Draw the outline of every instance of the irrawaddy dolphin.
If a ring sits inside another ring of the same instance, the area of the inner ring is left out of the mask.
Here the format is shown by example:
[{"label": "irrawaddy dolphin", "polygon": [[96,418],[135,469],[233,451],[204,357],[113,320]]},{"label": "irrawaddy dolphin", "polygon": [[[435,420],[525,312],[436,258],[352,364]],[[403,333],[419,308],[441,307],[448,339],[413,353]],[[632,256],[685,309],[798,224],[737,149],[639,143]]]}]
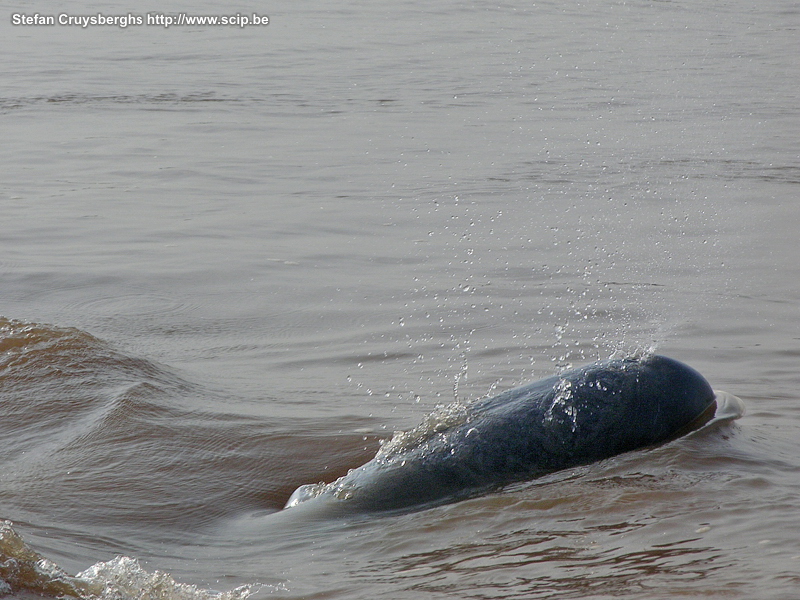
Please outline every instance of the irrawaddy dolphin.
[{"label": "irrawaddy dolphin", "polygon": [[744,409],[739,399],[729,394],[716,395],[704,377],[686,364],[662,356],[652,355],[643,357],[607,360],[581,367],[466,405],[457,404],[433,414],[418,428],[398,435],[382,446],[373,459],[332,483],[300,486],[290,498],[285,507],[321,503],[343,510],[356,512],[411,510],[480,495],[510,483],[529,480],[551,473],[671,440],[703,425],[714,417],[718,398],[734,404],[733,416],[740,416]]}]

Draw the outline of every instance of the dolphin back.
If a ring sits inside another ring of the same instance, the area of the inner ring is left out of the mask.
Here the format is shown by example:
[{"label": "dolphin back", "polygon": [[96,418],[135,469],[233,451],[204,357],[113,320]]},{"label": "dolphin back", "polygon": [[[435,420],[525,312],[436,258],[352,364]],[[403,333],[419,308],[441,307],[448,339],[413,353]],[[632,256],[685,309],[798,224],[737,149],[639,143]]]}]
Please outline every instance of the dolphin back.
[{"label": "dolphin back", "polygon": [[509,483],[536,478],[545,474],[591,462],[672,439],[707,415],[712,415],[716,397],[710,385],[697,371],[675,360],[656,355],[646,357],[602,361],[578,368],[478,401],[451,413],[448,420],[434,419],[414,435],[402,434],[386,444],[372,460],[331,484],[300,487],[286,507],[315,498],[328,499],[360,511],[395,510],[454,501],[488,491]]}]

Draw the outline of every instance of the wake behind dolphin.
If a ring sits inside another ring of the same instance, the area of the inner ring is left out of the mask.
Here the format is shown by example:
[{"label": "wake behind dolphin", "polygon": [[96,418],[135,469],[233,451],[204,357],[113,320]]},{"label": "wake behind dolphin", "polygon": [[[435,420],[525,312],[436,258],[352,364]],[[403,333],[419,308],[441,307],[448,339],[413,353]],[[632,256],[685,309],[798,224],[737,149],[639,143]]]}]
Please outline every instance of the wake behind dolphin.
[{"label": "wake behind dolphin", "polygon": [[714,417],[718,399],[727,411],[718,418],[736,418],[744,412],[740,399],[724,392],[717,395],[703,376],[689,366],[669,358],[653,355],[644,357],[601,361],[507,391],[468,406],[456,405],[429,418],[423,425],[409,432],[398,434],[380,449],[373,459],[332,483],[300,486],[291,496],[285,508],[320,503],[337,510],[372,511],[406,510],[454,501],[484,493],[513,482],[533,479],[553,472],[596,461],[633,450],[666,442],[698,428]]}]

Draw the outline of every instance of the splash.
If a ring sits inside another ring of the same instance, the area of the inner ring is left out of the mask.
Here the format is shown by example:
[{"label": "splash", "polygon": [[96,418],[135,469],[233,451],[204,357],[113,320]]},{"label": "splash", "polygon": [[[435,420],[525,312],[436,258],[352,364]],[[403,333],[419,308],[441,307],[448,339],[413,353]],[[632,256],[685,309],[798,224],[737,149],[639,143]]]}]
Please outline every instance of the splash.
[{"label": "splash", "polygon": [[47,596],[83,598],[93,595],[86,582],[70,576],[53,563],[27,546],[8,520],[0,521],[0,593],[7,594],[25,590]]},{"label": "splash", "polygon": [[376,455],[376,459],[380,462],[388,462],[398,455],[406,452],[421,445],[431,438],[452,428],[466,423],[470,418],[469,404],[457,401],[447,405],[439,405],[432,412],[425,416],[421,423],[412,429],[402,432],[395,432],[392,438],[383,444]]},{"label": "splash", "polygon": [[744,415],[746,410],[743,401],[733,394],[719,390],[714,390],[717,408],[714,417],[714,421],[723,421],[739,419]]},{"label": "splash", "polygon": [[244,600],[259,590],[260,585],[244,585],[227,592],[216,592],[177,582],[168,574],[158,571],[146,572],[134,558],[120,556],[109,561],[98,563],[72,577],[55,564],[28,546],[14,529],[11,521],[0,521],[0,595],[25,592],[56,598],[76,598],[84,600]]},{"label": "splash", "polygon": [[571,431],[575,433],[577,426],[578,409],[574,402],[573,389],[573,382],[567,379],[560,379],[555,388],[555,395],[550,405],[544,415],[544,423],[551,424],[554,420],[558,422],[569,422]]},{"label": "splash", "polygon": [[[418,447],[434,437],[469,421],[471,414],[469,409],[470,403],[457,401],[447,405],[439,405],[432,412],[425,416],[420,424],[414,428],[407,431],[396,431],[392,438],[382,444],[375,457],[376,462],[385,464],[405,455],[405,453]],[[324,494],[329,494],[341,500],[347,500],[353,496],[355,489],[345,476],[330,483],[321,482],[301,486],[294,491],[283,508],[291,508]]]},{"label": "splash", "polygon": [[147,600],[153,598],[168,600],[244,600],[253,594],[261,586],[251,585],[241,586],[227,592],[217,592],[201,589],[195,586],[176,582],[170,575],[157,570],[151,573],[143,569],[134,558],[120,556],[112,560],[95,564],[76,576],[79,581],[84,581],[92,589],[101,589],[100,593],[93,593],[91,597],[103,600]]}]

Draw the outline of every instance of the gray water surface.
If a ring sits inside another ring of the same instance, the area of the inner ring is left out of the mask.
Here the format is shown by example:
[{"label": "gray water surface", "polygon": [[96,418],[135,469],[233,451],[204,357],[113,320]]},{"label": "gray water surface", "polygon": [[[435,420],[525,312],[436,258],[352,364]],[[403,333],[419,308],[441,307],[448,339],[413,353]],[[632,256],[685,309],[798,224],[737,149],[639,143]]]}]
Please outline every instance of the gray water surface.
[{"label": "gray water surface", "polygon": [[[267,14],[268,27],[12,26],[12,14],[139,15],[165,12],[157,3],[51,6],[3,3],[0,74],[0,283],[2,370],[0,374],[0,513],[29,546],[72,574],[118,556],[139,559],[142,572],[119,562],[125,599],[164,585],[146,578],[157,570],[205,595],[250,584],[257,598],[787,598],[800,587],[800,545],[797,540],[800,331],[798,247],[800,160],[798,5],[791,1],[704,3],[671,2],[403,3],[195,3],[191,15]],[[482,397],[592,360],[652,349],[693,365],[717,388],[741,396],[749,412],[737,422],[704,430],[656,449],[626,455],[461,503],[402,516],[339,522],[277,524],[274,514],[297,485],[332,479],[367,460],[393,431],[411,428],[439,404]]]}]

